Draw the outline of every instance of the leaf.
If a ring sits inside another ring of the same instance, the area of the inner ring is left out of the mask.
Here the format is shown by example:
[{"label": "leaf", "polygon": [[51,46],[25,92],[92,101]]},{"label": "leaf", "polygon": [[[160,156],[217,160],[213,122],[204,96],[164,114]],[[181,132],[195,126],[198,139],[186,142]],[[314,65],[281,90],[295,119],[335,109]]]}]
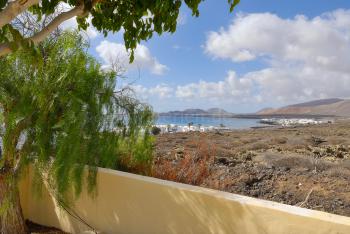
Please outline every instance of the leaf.
[{"label": "leaf", "polygon": [[[7,0],[0,0],[0,9],[2,9],[7,4],[8,1]],[[1,11],[1,10],[0,10]]]},{"label": "leaf", "polygon": [[230,12],[232,12],[236,6],[240,3],[240,0],[229,0],[229,4],[231,4],[230,7]]},{"label": "leaf", "polygon": [[64,125],[64,121],[59,121],[59,122],[52,126],[52,129],[56,130],[61,129]]}]

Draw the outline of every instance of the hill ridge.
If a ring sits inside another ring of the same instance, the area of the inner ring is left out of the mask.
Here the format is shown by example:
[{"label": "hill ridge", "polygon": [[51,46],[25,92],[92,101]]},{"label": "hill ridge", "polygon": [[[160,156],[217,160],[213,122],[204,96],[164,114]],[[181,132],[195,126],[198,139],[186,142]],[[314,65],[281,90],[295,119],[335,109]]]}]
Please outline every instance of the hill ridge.
[{"label": "hill ridge", "polygon": [[307,102],[285,106],[280,108],[264,109],[257,112],[256,114],[261,115],[319,115],[328,115],[344,117],[350,117],[350,100],[346,99],[334,98],[325,99],[315,100]]}]

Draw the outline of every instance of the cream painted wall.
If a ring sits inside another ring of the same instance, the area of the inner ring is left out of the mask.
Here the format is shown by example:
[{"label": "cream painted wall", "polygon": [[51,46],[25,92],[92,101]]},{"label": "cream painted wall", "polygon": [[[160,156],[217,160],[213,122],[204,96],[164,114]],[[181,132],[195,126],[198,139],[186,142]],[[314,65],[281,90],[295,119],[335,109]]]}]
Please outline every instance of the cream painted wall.
[{"label": "cream painted wall", "polygon": [[[280,204],[203,188],[155,179],[107,169],[99,169],[98,178],[98,194],[94,200],[84,192],[75,205],[74,211],[80,215],[90,225],[102,233],[154,233],[185,234],[190,233],[207,234],[285,234],[350,234],[350,218]],[[22,200],[25,217],[40,224],[57,227],[71,233],[82,233],[89,230],[86,226],[78,222],[58,208],[52,198],[45,191],[38,200],[31,192],[30,179],[26,179],[22,186]]]}]

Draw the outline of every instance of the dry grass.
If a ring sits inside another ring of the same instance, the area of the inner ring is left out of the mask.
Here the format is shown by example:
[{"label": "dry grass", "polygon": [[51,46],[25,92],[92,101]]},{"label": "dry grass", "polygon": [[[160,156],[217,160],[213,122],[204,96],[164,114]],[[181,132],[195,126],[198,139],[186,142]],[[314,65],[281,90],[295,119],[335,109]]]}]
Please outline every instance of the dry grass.
[{"label": "dry grass", "polygon": [[215,151],[214,147],[209,144],[205,141],[200,140],[195,144],[195,148],[190,151],[186,150],[179,155],[179,152],[174,156],[172,160],[167,158],[161,157],[157,159],[152,170],[152,176],[161,179],[173,181],[187,184],[196,185],[201,185],[204,181],[210,174],[210,168],[214,161]]},{"label": "dry grass", "polygon": [[122,156],[121,159],[117,161],[116,166],[117,170],[123,171],[136,174],[145,175],[149,175],[152,167],[151,163],[140,161],[138,161],[134,160],[132,156]]},{"label": "dry grass", "polygon": [[256,142],[251,144],[244,148],[247,150],[266,150],[270,148],[270,145],[268,143],[264,142],[263,142],[259,141],[261,142]]},{"label": "dry grass", "polygon": [[326,173],[330,176],[328,177],[337,178],[342,177],[346,178],[350,178],[350,170],[347,169],[343,167],[333,167],[335,168],[331,168],[326,171]]},{"label": "dry grass", "polygon": [[277,137],[270,139],[270,140],[269,144],[275,145],[280,144],[286,144],[288,140],[288,138],[284,137]]}]

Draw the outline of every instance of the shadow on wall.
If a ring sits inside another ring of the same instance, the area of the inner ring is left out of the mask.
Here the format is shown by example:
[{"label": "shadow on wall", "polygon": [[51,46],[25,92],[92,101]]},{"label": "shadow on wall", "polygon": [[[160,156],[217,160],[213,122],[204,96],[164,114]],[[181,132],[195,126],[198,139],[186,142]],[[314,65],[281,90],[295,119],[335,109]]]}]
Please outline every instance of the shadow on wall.
[{"label": "shadow on wall", "polygon": [[[91,226],[103,233],[162,233],[181,234],[185,233],[216,234],[232,233],[237,234],[273,234],[287,233],[291,234],[310,233],[333,233],[346,234],[350,228],[350,218],[343,217],[279,204],[227,193],[140,176],[127,173],[104,169],[100,169],[98,175],[98,194],[95,199],[90,198],[85,191],[75,204],[74,211]],[[90,229],[85,225],[73,218],[56,206],[54,201],[45,190],[40,200],[35,200],[31,194],[31,189],[27,186],[28,192],[24,192],[25,214],[26,218],[38,223],[49,226],[53,226],[72,233],[81,233]]]}]

